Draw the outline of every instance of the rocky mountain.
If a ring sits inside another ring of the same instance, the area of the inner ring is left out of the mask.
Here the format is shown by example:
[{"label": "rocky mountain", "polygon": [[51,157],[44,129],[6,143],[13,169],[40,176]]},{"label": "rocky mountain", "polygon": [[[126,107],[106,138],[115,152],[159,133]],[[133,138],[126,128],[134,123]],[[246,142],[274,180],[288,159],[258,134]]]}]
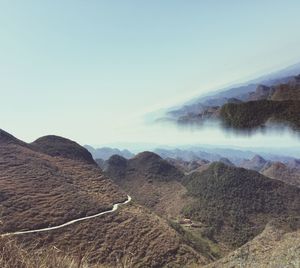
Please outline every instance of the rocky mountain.
[{"label": "rocky mountain", "polygon": [[107,160],[113,155],[119,155],[128,159],[133,157],[135,155],[132,153],[128,150],[122,150],[115,148],[106,147],[98,148],[96,149],[91,146],[87,145],[83,146],[91,153],[94,159],[100,159]]},{"label": "rocky mountain", "polygon": [[[101,212],[112,208],[113,204],[127,200],[127,195],[115,184],[91,161],[90,154],[83,148],[71,141],[60,137],[49,136],[42,138],[31,144],[24,143],[1,129],[0,136],[0,234],[23,230],[29,230],[59,225],[68,221]],[[208,259],[195,251],[192,247],[184,242],[179,234],[163,219],[141,205],[132,202],[112,213],[106,214],[100,217],[83,221],[63,228],[41,233],[30,233],[11,237],[18,247],[35,255],[51,248],[55,248],[62,254],[66,254],[71,258],[81,261],[82,259],[91,265],[96,264],[111,267],[126,265],[137,267],[160,267],[168,264],[172,267],[181,267],[189,263],[193,263],[198,265],[207,263]],[[4,267],[5,259],[0,258],[0,266]],[[0,241],[11,238],[0,236]],[[6,257],[14,257],[6,253]]]}]

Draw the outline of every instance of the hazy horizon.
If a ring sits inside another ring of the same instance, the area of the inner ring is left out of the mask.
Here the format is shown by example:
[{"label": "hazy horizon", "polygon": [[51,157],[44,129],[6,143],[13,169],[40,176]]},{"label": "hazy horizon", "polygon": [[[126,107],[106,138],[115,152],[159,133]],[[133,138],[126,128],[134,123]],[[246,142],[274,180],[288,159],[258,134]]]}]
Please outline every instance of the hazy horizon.
[{"label": "hazy horizon", "polygon": [[[223,85],[245,81],[286,67],[300,61],[299,43],[300,37],[294,30],[300,26],[297,12],[300,7],[299,1],[289,1],[289,5],[272,1],[252,1],[248,3],[231,1],[225,3],[190,1],[153,1],[149,2],[133,1],[122,1],[117,5],[107,1],[66,1],[62,3],[50,1],[32,1],[14,3],[6,2],[0,4],[0,20],[3,26],[1,30],[2,42],[0,43],[1,71],[0,89],[2,94],[0,113],[1,128],[28,142],[45,135],[54,134],[69,138],[82,144],[137,143],[178,144],[195,144],[199,143],[221,145],[280,147],[283,140],[286,146],[300,146],[300,138],[288,133],[271,133],[266,136],[259,134],[249,137],[230,136],[218,129],[196,131],[180,130],[176,127],[147,124],[144,119],[146,114],[184,102],[193,97],[208,93]],[[285,13],[284,20],[278,19]]]}]

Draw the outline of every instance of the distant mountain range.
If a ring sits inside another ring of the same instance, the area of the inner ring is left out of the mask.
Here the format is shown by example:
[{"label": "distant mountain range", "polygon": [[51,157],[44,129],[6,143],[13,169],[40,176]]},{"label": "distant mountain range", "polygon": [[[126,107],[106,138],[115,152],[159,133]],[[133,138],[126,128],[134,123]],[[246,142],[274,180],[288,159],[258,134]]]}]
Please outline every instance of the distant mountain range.
[{"label": "distant mountain range", "polygon": [[[120,156],[112,156],[106,163],[105,173],[111,178],[123,189],[131,194],[137,201],[163,217],[168,218],[170,223],[182,236],[185,241],[189,241],[201,254],[212,260],[225,256],[227,252],[238,248],[247,242],[254,243],[252,239],[263,232],[270,223],[275,224],[275,230],[282,230],[276,225],[281,224],[286,233],[298,229],[297,221],[300,211],[300,189],[296,187],[278,180],[271,179],[256,171],[237,167],[224,158],[222,162],[207,163],[207,161],[199,162],[194,165],[197,171],[187,174],[183,170],[187,163],[177,162],[173,159],[164,159],[151,152],[143,152],[128,160]],[[258,164],[266,161],[256,156],[251,163]],[[251,252],[251,254],[263,254],[263,252]],[[293,226],[292,230],[288,230],[288,226]],[[290,238],[286,243],[292,244]],[[262,244],[255,242],[257,246]]]},{"label": "distant mountain range", "polygon": [[[245,256],[245,244],[248,249],[247,254],[255,259],[258,267],[272,257],[284,264],[294,261],[297,251],[286,251],[286,249],[293,248],[299,239],[300,219],[300,190],[299,186],[300,160],[292,158],[284,158],[284,163],[264,158],[258,154],[244,160],[241,156],[253,156],[251,152],[210,149],[209,153],[196,150],[156,150],[164,156],[148,151],[140,153],[128,159],[119,155],[113,155],[108,159],[95,162],[90,152],[75,142],[65,138],[51,135],[40,138],[31,143],[26,143],[0,129],[0,235],[21,230],[29,230],[55,226],[73,220],[109,210],[117,203],[127,200],[127,194],[131,195],[133,201],[114,212],[106,214],[101,217],[80,222],[70,226],[41,233],[33,233],[17,236],[0,236],[0,254],[6,258],[0,258],[0,267],[23,267],[23,261],[32,264],[26,267],[39,266],[46,253],[52,263],[58,262],[57,249],[64,260],[65,268],[82,261],[87,265],[99,264],[108,267],[125,267],[130,260],[130,267],[207,267],[226,267],[225,263],[235,264],[240,263],[246,264],[250,261]],[[234,162],[226,156],[236,153],[232,159],[241,159]],[[8,259],[14,266],[5,266]],[[77,261],[79,251],[82,257]],[[201,159],[200,155],[211,159]],[[97,167],[96,162],[104,168]],[[265,244],[269,250],[264,250]],[[187,160],[180,159],[180,155]],[[231,255],[235,252],[239,255]]]},{"label": "distant mountain range", "polygon": [[94,161],[91,154],[84,148],[75,142],[58,136],[45,136],[32,143],[26,143],[0,129],[0,267],[127,267],[128,262],[133,267],[164,267],[167,263],[171,267],[182,267],[189,263],[199,266],[209,263],[209,259],[195,251],[192,247],[182,240],[181,235],[163,219],[143,206],[133,202],[123,207],[114,213],[106,214],[101,217],[80,222],[72,225],[46,232],[12,236],[1,236],[9,232],[38,229],[56,226],[80,218],[111,210],[114,204],[127,200],[127,194],[107,177]]},{"label": "distant mountain range", "polygon": [[202,124],[208,121],[221,121],[224,126],[236,129],[252,129],[264,126],[270,123],[284,123],[296,131],[300,130],[299,114],[300,92],[300,64],[297,64],[278,72],[248,82],[240,85],[222,89],[212,95],[201,97],[189,102],[181,107],[168,111],[164,117],[158,119],[158,121],[170,121],[179,124]]},{"label": "distant mountain range", "polygon": [[[161,157],[171,164],[177,167],[182,173],[190,173],[196,171],[201,171],[211,163],[216,161],[224,163],[231,166],[242,167],[248,169],[257,171],[271,178],[279,179],[297,186],[300,186],[300,163],[298,159],[299,158],[282,155],[263,152],[262,151],[256,152],[248,150],[242,150],[226,148],[203,147],[191,146],[186,149],[164,149],[156,148],[153,152]],[[119,159],[132,159],[135,155],[128,150],[113,149],[108,147],[100,148],[96,150],[89,146],[85,146],[92,153],[96,151],[101,152],[97,154],[94,153],[94,157],[101,156],[104,158],[96,158],[95,161],[101,168],[105,170],[109,162],[107,161],[111,156],[122,157]],[[121,162],[117,163],[122,166]]]},{"label": "distant mountain range", "polygon": [[[259,153],[246,150],[246,151],[234,149],[220,148],[205,148],[191,147],[185,150],[181,149],[155,149],[154,153],[162,158],[182,172],[188,174],[197,171],[201,171],[208,167],[210,163],[218,161],[229,166],[243,167],[244,169],[254,170],[271,178],[278,179],[297,186],[300,186],[300,162],[297,158],[267,153]],[[105,159],[99,158],[95,159],[96,162],[104,171],[116,161],[115,166],[123,167],[127,161],[127,160],[135,162],[134,158],[139,160],[140,154],[136,156],[127,150],[111,149],[106,147],[103,149],[97,149],[101,152],[104,151],[109,153],[108,155],[112,154],[109,159]],[[121,153],[125,151],[126,158]],[[114,172],[117,172],[118,168],[114,168]],[[118,176],[122,177],[123,173]],[[117,177],[116,173],[113,177]],[[88,145],[86,148],[90,148]],[[133,157],[127,157],[131,155]]]},{"label": "distant mountain range", "polygon": [[91,153],[94,159],[101,159],[105,160],[109,159],[112,155],[118,155],[122,156],[126,158],[130,158],[134,156],[135,155],[128,150],[120,150],[116,148],[104,147],[98,148],[96,149],[89,145],[85,145],[84,147]]}]

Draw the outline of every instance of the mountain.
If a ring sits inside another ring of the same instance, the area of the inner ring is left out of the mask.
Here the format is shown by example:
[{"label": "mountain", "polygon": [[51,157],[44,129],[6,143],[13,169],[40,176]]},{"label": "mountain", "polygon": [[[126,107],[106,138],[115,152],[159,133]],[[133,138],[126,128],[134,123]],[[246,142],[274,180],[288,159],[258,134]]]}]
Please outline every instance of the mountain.
[{"label": "mountain", "polygon": [[134,154],[127,150],[120,150],[116,148],[114,148],[104,147],[95,149],[92,147],[88,145],[83,146],[92,154],[94,159],[100,159],[107,160],[113,155],[119,155],[129,159],[130,157],[131,159],[134,155]]},{"label": "mountain", "polygon": [[42,153],[55,157],[61,157],[76,160],[81,160],[90,164],[95,164],[92,155],[88,151],[88,150],[84,148],[75,142],[59,136],[49,135],[50,136],[45,136],[38,139],[30,144],[34,149]]},{"label": "mountain", "polygon": [[95,159],[96,164],[102,169],[106,168],[105,167],[105,160],[101,159]]},{"label": "mountain", "polygon": [[221,157],[222,156],[217,153],[205,152],[204,150],[200,149],[201,150],[195,149],[189,149],[185,150],[179,149],[164,149],[158,148],[154,150],[154,154],[155,153],[159,155],[163,158],[167,158],[180,159],[190,162],[191,161],[203,160],[212,161],[216,161],[220,159]]},{"label": "mountain", "polygon": [[231,166],[235,166],[228,158],[222,157],[219,159],[219,163],[220,162],[226,165]]},{"label": "mountain", "polygon": [[285,124],[297,131],[300,129],[300,123],[297,116],[299,114],[300,90],[300,66],[299,64],[287,69],[288,71],[279,72],[273,75],[251,81],[251,83],[231,88],[227,88],[214,95],[200,98],[185,105],[178,109],[170,110],[162,120],[175,122],[180,125],[201,125],[209,121],[213,122],[217,122],[221,121],[224,127],[231,128],[238,130],[247,130],[263,127],[271,123],[281,124]]},{"label": "mountain", "polygon": [[182,212],[183,208],[195,200],[191,197],[188,197],[186,188],[181,183],[184,175],[180,170],[157,155],[149,152],[143,152],[133,158],[128,160],[119,156],[112,156],[106,163],[106,174],[112,178],[118,185],[132,196],[138,203],[147,207],[168,221],[170,225],[180,234],[182,240],[202,256],[205,256],[208,260],[212,261],[222,255],[222,252],[214,242],[202,236],[201,232],[198,231],[195,233],[181,226],[180,220],[185,218]]},{"label": "mountain", "polygon": [[167,161],[178,169],[182,171],[183,173],[187,173],[192,172],[209,163],[209,161],[201,159],[197,160],[189,161],[185,161],[181,159],[168,158],[164,159]]},{"label": "mountain", "polygon": [[292,160],[288,161],[288,163],[287,163],[289,168],[300,170],[300,159],[290,159]]},{"label": "mountain", "polygon": [[261,100],[256,101],[251,101],[239,104],[228,103],[222,106],[220,113],[220,117],[224,127],[242,131],[246,131],[253,130],[270,126],[275,125],[280,125],[287,126],[292,129],[296,131],[300,131],[300,120],[299,116],[300,110],[300,101],[289,100],[281,101]]},{"label": "mountain", "polygon": [[267,100],[279,101],[290,100],[300,100],[300,75],[292,77],[287,81],[287,83],[282,84],[278,84],[271,86],[260,85],[256,88],[255,92],[251,92],[246,100],[248,101]]},{"label": "mountain", "polygon": [[106,163],[105,173],[110,177],[123,189],[134,197],[139,203],[152,209],[160,215],[169,214],[173,216],[178,214],[182,205],[183,201],[182,197],[185,192],[184,188],[180,182],[184,176],[181,171],[159,156],[154,153],[148,152],[143,152],[128,160],[118,155],[112,156]]},{"label": "mountain", "polygon": [[22,141],[18,139],[12,135],[5,131],[1,129],[0,130],[0,145],[7,146],[10,144],[15,145],[19,145],[25,147],[29,147],[29,145]]},{"label": "mountain", "polygon": [[[58,143],[54,142],[52,138],[50,143],[45,145],[47,139],[42,138],[43,143],[39,148],[40,143],[25,144],[14,138],[7,142],[7,139],[0,138],[0,161],[1,179],[0,196],[2,212],[2,223],[0,227],[1,232],[6,232],[18,229],[38,228],[50,225],[57,225],[74,218],[77,218],[83,215],[89,215],[108,209],[113,203],[127,199],[126,195],[118,190],[108,179],[103,176],[91,158],[86,159],[86,156],[91,156],[86,150],[75,143],[68,140],[55,137],[55,141],[58,139],[60,146],[64,140],[66,145],[61,148],[68,148],[65,153],[57,147]],[[74,152],[73,157],[70,152]],[[80,186],[80,191],[76,190]],[[82,155],[78,154],[82,151]]]},{"label": "mountain", "polygon": [[269,163],[264,158],[259,155],[255,155],[252,159],[248,160],[244,160],[240,165],[240,167],[244,167],[242,168],[253,170],[260,171]]},{"label": "mountain", "polygon": [[[102,172],[91,160],[90,154],[76,143],[64,138],[51,136],[46,136],[30,144],[21,141],[1,129],[0,136],[0,234],[24,230],[30,230],[59,225],[75,219],[109,210],[115,204],[127,200],[127,195]],[[59,229],[41,233],[31,233],[20,235],[4,237],[0,236],[0,242],[4,239],[9,243],[16,243],[16,247],[22,249],[22,253],[25,259],[31,251],[32,256],[44,256],[39,254],[53,248],[60,252],[62,258],[68,257],[79,262],[83,259],[90,265],[98,264],[109,267],[115,267],[129,264],[135,267],[161,267],[168,264],[173,267],[181,267],[190,263],[199,265],[207,263],[208,259],[195,251],[192,247],[183,241],[180,235],[163,219],[144,207],[133,201],[121,207],[115,212],[69,225]],[[5,259],[0,258],[0,266],[5,267],[5,260],[13,258],[19,254],[13,250],[5,255]]]},{"label": "mountain", "polygon": [[286,182],[287,183],[300,187],[300,170],[299,166],[290,165],[279,162],[273,162],[271,165],[261,171],[261,173],[268,177]]},{"label": "mountain", "polygon": [[226,127],[237,129],[252,129],[265,126],[269,123],[273,123],[289,125],[292,129],[299,130],[300,128],[299,114],[300,108],[300,74],[289,79],[287,83],[274,85],[270,87],[263,85],[258,86],[255,92],[250,93],[245,102],[239,103],[225,103],[220,109],[219,115],[221,120]]},{"label": "mountain", "polygon": [[275,72],[244,83],[223,88],[215,91],[215,93],[211,93],[206,96],[202,96],[198,98],[191,100],[182,106],[181,108],[173,109],[168,113],[169,116],[178,118],[178,117],[189,114],[202,113],[205,107],[214,106],[221,106],[226,103],[233,98],[239,100],[244,100],[248,98],[248,93],[255,91],[258,86],[261,85],[270,86],[278,84],[286,83],[294,77],[300,74],[300,63],[288,67],[282,70]]},{"label": "mountain", "polygon": [[[285,223],[283,227],[277,224],[271,223],[267,225],[262,233],[244,245],[218,261],[208,265],[204,268],[213,268],[252,267],[297,267],[297,263],[299,263],[300,250],[299,246],[300,240],[299,218],[292,223]],[[286,228],[289,224],[292,227]],[[299,228],[296,228],[297,224]]]},{"label": "mountain", "polygon": [[[266,177],[256,171],[235,167],[228,160],[224,159],[225,164],[221,162],[217,162],[210,164],[205,164],[191,173],[182,174],[178,173],[182,169],[178,167],[177,159],[168,160],[174,167],[169,167],[165,161],[153,153],[146,152],[138,155],[133,159],[128,160],[119,156],[114,156],[108,161],[106,172],[119,186],[132,194],[136,201],[169,220],[171,224],[193,248],[203,255],[209,256],[214,260],[239,247],[251,240],[262,232],[268,223],[281,221],[283,219],[292,219],[300,215],[300,189],[286,183]],[[261,164],[267,161],[256,155],[253,160],[255,164]],[[163,180],[157,167],[153,169],[148,167],[164,166],[168,167],[161,169],[165,171]],[[180,174],[178,177],[173,174]]]},{"label": "mountain", "polygon": [[300,216],[300,189],[277,180],[270,179],[262,175],[255,171],[229,166],[219,162],[211,164],[209,168],[200,173],[195,172],[185,177],[183,183],[187,190],[187,195],[195,199],[194,202],[184,208],[184,214],[193,220],[201,222],[207,226],[209,230],[209,236],[214,239],[234,248],[242,245],[252,239],[261,232],[262,232],[268,222],[282,218]]}]

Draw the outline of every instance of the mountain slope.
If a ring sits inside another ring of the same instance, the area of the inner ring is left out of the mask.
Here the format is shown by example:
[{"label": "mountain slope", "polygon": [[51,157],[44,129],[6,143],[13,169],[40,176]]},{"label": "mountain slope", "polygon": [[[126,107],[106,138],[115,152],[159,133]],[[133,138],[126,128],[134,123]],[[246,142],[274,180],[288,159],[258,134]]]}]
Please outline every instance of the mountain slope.
[{"label": "mountain slope", "polygon": [[[251,81],[251,83],[239,85],[240,86],[226,88],[214,95],[199,98],[186,104],[179,108],[168,111],[164,118],[158,119],[158,121],[169,121],[174,122],[180,125],[193,124],[201,125],[209,121],[217,121],[221,120],[226,127],[230,127],[238,130],[245,129],[250,129],[260,127],[270,120],[274,123],[288,123],[292,129],[299,130],[300,124],[297,115],[299,111],[300,92],[300,69],[299,64],[287,69],[288,71],[279,72],[273,75]],[[255,109],[259,111],[255,114]]]},{"label": "mountain slope", "polygon": [[260,100],[258,101],[251,101],[243,103],[237,104],[230,103],[223,105],[220,111],[220,117],[225,127],[227,127],[239,130],[249,130],[264,127],[270,123],[275,124],[282,124],[287,125],[291,128],[295,130],[300,130],[300,101],[295,101],[291,100],[285,101],[278,101]]},{"label": "mountain slope", "polygon": [[[22,230],[35,229],[58,225],[62,223],[106,210],[111,209],[113,204],[121,202],[127,199],[127,195],[107,177],[102,172],[93,162],[89,163],[86,158],[86,152],[71,141],[56,137],[50,142],[46,139],[46,149],[35,144],[28,144],[21,142],[9,134],[5,135],[1,131],[0,142],[0,234]],[[130,266],[141,267],[160,267],[169,263],[173,267],[181,267],[188,263],[206,264],[207,260],[182,241],[179,234],[169,226],[167,222],[143,207],[132,202],[112,213],[96,218],[84,221],[59,229],[42,233],[34,233],[15,236],[16,241],[23,249],[46,250],[50,247],[66,253],[71,257],[76,258],[88,254],[86,261],[91,264],[98,263],[112,268],[129,257]],[[0,236],[0,240],[6,238]],[[82,151],[82,155],[77,154]],[[55,141],[59,140],[59,144]]]},{"label": "mountain slope", "polygon": [[92,154],[94,159],[99,159],[108,160],[111,156],[115,155],[119,155],[128,159],[128,158],[132,158],[134,155],[134,154],[127,150],[120,150],[116,148],[114,148],[104,147],[95,149],[91,146],[87,145],[83,146]]},{"label": "mountain slope", "polygon": [[[67,142],[67,155],[70,156],[70,150],[76,152],[74,158],[79,158],[79,161],[58,157],[52,157],[47,154],[40,153],[40,148],[37,148],[36,143],[33,147],[29,144],[21,144],[18,142],[11,142],[7,143],[0,140],[0,193],[2,224],[0,227],[1,232],[13,231],[14,230],[46,227],[49,225],[57,225],[72,219],[85,215],[93,214],[108,209],[112,204],[126,199],[126,195],[118,190],[117,187],[101,174],[99,168],[92,163],[88,165],[85,161],[81,161],[85,156],[85,150],[82,157],[79,156],[77,149],[79,145],[75,144],[75,150],[69,146],[74,143]],[[57,152],[57,146],[51,152]]]},{"label": "mountain slope", "polygon": [[246,169],[249,169],[254,170],[259,172],[260,171],[268,164],[268,161],[267,161],[262,157],[259,155],[255,155],[252,159],[248,160],[244,160],[240,165],[240,167],[242,167]]},{"label": "mountain slope", "polygon": [[143,152],[133,158],[128,160],[119,156],[112,156],[106,163],[106,174],[110,177],[123,189],[132,195],[139,203],[152,209],[161,215],[178,216],[183,205],[186,201],[183,197],[186,191],[180,182],[183,177],[183,173],[154,153],[148,152]]},{"label": "mountain slope", "polygon": [[283,163],[279,162],[275,162],[261,172],[264,175],[271,178],[283,181],[292,185],[294,185],[300,187],[300,168],[290,167],[287,165]]},{"label": "mountain slope", "polygon": [[249,242],[220,260],[204,267],[209,268],[222,268],[243,267],[247,268],[256,267],[266,267],[270,268],[285,267],[297,267],[299,263],[300,249],[300,228],[287,230],[275,224],[268,224],[262,233]]},{"label": "mountain slope", "polygon": [[246,100],[249,93],[254,91],[260,85],[264,85],[269,87],[273,85],[286,83],[296,76],[300,74],[300,63],[298,63],[278,71],[260,77],[247,82],[223,88],[216,91],[205,96],[199,97],[188,102],[180,107],[182,108],[173,109],[168,113],[172,116],[179,117],[185,115],[189,113],[201,113],[205,106],[220,106],[226,103],[230,98],[236,98],[242,100]]},{"label": "mountain slope", "polygon": [[50,135],[49,136],[45,136],[38,139],[31,144],[34,149],[40,152],[47,154],[51,156],[56,156],[76,160],[80,160],[90,164],[95,164],[91,154],[84,148],[75,142],[58,136]]},{"label": "mountain slope", "polygon": [[270,179],[254,171],[241,168],[232,167],[219,163],[212,163],[208,169],[200,173],[194,173],[184,178],[184,184],[188,191],[188,195],[198,200],[185,208],[185,214],[195,220],[200,221],[211,227],[212,236],[216,239],[234,247],[240,246],[251,239],[262,231],[265,226],[270,220],[285,217],[300,215],[300,189],[296,187],[291,186],[280,181]]}]

